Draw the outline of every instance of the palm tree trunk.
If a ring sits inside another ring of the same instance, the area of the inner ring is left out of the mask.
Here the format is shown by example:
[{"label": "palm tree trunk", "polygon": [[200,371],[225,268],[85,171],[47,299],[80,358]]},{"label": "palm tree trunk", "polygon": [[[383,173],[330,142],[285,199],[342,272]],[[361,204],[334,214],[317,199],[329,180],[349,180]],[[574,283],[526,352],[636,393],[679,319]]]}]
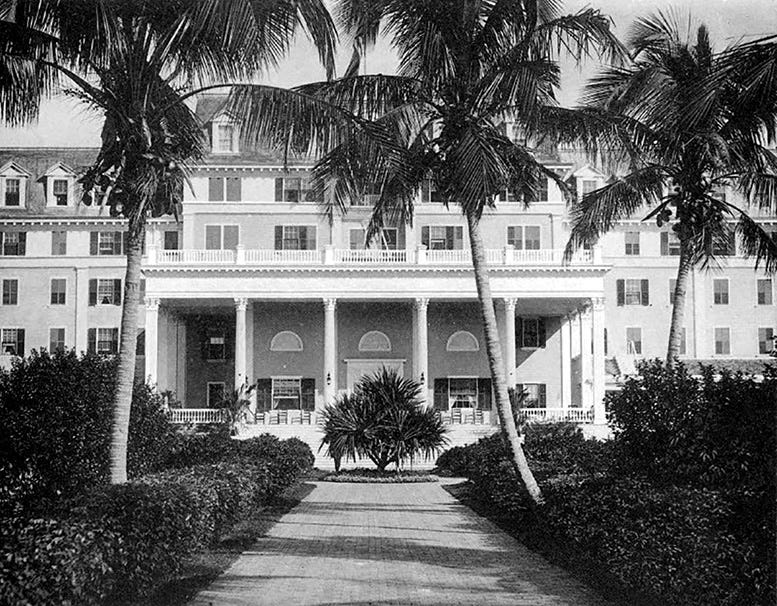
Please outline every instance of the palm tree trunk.
[{"label": "palm tree trunk", "polygon": [[141,225],[130,224],[128,237],[127,262],[124,284],[119,355],[117,371],[116,386],[113,402],[113,420],[110,453],[110,480],[112,484],[127,482],[127,455],[130,415],[135,374],[137,330],[142,250],[146,221],[142,218],[137,220]]},{"label": "palm tree trunk", "polygon": [[667,367],[672,367],[680,353],[680,346],[684,321],[685,299],[686,295],[688,278],[692,264],[692,257],[685,242],[681,241],[680,250],[680,256],[676,281],[675,290],[672,296],[672,303],[673,305],[666,361]]},{"label": "palm tree trunk", "polygon": [[499,337],[483,243],[479,227],[479,219],[473,214],[467,214],[471,251],[478,296],[482,314],[487,354],[491,373],[503,440],[507,448],[510,459],[516,472],[522,480],[530,496],[535,504],[543,504],[543,498],[539,487],[527,462],[521,439],[516,426],[509,397]]}]

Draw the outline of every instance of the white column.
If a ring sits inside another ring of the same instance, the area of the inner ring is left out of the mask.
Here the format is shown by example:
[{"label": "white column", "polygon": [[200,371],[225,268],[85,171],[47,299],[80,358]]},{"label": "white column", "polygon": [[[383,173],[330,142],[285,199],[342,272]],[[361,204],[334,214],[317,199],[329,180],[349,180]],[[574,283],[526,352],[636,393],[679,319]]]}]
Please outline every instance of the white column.
[{"label": "white column", "polygon": [[148,382],[153,385],[157,384],[158,380],[158,327],[159,305],[160,303],[158,298],[146,297],[145,302],[146,307],[145,314],[145,376]]},{"label": "white column", "polygon": [[422,399],[425,403],[428,399],[428,386],[429,382],[428,371],[428,318],[427,314],[429,298],[415,298],[415,320],[416,325],[415,329],[416,341],[416,379],[420,382],[422,390]]},{"label": "white column", "polygon": [[599,424],[605,424],[606,422],[604,403],[605,389],[605,364],[604,341],[604,298],[595,298],[593,302],[592,322],[593,334],[593,393],[594,423]]},{"label": "white column", "polygon": [[88,309],[89,281],[89,270],[84,268],[75,268],[75,282],[76,302],[73,327],[73,334],[69,338],[70,342],[74,345],[77,353],[87,352],[88,344]]},{"label": "white column", "polygon": [[234,373],[234,389],[237,390],[246,382],[247,377],[246,373],[247,369],[246,360],[246,321],[247,299],[243,298],[234,299],[236,312],[235,333],[235,354],[234,358],[235,362]]},{"label": "white column", "polygon": [[324,303],[324,404],[330,404],[337,393],[336,343],[335,329],[336,317],[335,313],[336,307],[336,299],[332,298],[326,298]]},{"label": "white column", "polygon": [[563,408],[570,408],[572,403],[571,360],[571,343],[572,337],[571,324],[572,320],[570,316],[566,315],[561,317],[560,343],[561,355],[561,403]]},{"label": "white column", "polygon": [[508,388],[514,388],[516,381],[515,373],[516,367],[516,350],[515,327],[515,316],[516,298],[505,298],[504,303],[505,348],[504,358],[505,360],[505,369]]},{"label": "white column", "polygon": [[591,311],[590,306],[586,306],[579,311],[580,345],[581,394],[581,404],[584,409],[590,409],[593,404],[592,365],[592,340]]},{"label": "white column", "polygon": [[[256,382],[254,358],[254,343],[255,339],[254,332],[254,303],[249,301],[247,306],[246,315],[246,379],[249,385]],[[249,408],[250,412],[249,419],[253,422],[254,417],[256,410],[257,399],[256,398],[256,390],[253,390],[249,396]]]}]

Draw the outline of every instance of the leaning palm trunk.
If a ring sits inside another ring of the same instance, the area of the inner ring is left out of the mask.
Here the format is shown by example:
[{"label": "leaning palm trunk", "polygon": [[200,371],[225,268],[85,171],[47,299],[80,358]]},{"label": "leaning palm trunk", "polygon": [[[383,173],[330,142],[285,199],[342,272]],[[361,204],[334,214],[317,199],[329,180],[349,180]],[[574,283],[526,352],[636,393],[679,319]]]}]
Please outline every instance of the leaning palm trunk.
[{"label": "leaning palm trunk", "polygon": [[482,239],[479,227],[479,219],[473,214],[467,214],[467,218],[474,272],[483,321],[487,353],[501,427],[502,438],[507,448],[510,460],[516,472],[521,478],[530,496],[535,504],[543,504],[543,498],[539,487],[528,464],[512,412],[507,386],[499,337]]},{"label": "leaning palm trunk", "polygon": [[[113,420],[110,455],[110,480],[112,484],[127,482],[127,455],[130,417],[136,361],[136,348],[142,247],[145,225],[134,225],[130,222],[128,238],[127,263],[122,308],[120,343],[115,391],[113,401]],[[145,223],[139,218],[139,223]]]},{"label": "leaning palm trunk", "polygon": [[680,252],[680,257],[676,281],[675,290],[672,296],[672,302],[673,306],[669,336],[666,363],[669,367],[673,366],[680,352],[680,345],[684,320],[685,300],[687,288],[688,278],[691,269],[693,265],[692,256],[685,241],[681,239]]}]

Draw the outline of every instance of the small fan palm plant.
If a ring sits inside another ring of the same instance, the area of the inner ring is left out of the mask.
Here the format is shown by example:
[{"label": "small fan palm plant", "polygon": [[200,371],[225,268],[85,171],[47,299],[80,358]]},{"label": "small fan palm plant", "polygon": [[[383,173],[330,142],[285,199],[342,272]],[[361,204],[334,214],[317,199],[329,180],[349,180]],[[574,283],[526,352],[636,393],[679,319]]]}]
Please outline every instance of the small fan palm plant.
[{"label": "small fan palm plant", "polygon": [[446,429],[439,414],[435,411],[422,405],[420,398],[422,386],[417,381],[401,377],[396,370],[384,368],[373,376],[365,377],[356,386],[353,394],[344,394],[321,412],[324,422],[324,436],[321,447],[327,446],[327,454],[334,459],[337,472],[343,459],[355,461],[359,458],[366,458],[372,461],[381,472],[389,465],[394,464],[400,471],[407,460],[411,462],[419,456],[430,457],[436,454],[447,444]]}]

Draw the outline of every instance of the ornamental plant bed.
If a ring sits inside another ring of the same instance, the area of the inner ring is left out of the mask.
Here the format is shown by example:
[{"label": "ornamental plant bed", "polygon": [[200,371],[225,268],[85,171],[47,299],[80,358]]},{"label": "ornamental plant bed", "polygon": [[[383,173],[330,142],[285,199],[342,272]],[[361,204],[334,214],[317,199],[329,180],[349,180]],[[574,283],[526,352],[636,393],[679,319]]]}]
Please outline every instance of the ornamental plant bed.
[{"label": "ornamental plant bed", "polygon": [[425,472],[417,471],[404,471],[400,472],[392,471],[390,472],[371,469],[358,468],[350,470],[344,470],[337,473],[332,473],[325,476],[322,481],[336,482],[369,483],[413,483],[436,482],[440,479],[436,476]]}]

